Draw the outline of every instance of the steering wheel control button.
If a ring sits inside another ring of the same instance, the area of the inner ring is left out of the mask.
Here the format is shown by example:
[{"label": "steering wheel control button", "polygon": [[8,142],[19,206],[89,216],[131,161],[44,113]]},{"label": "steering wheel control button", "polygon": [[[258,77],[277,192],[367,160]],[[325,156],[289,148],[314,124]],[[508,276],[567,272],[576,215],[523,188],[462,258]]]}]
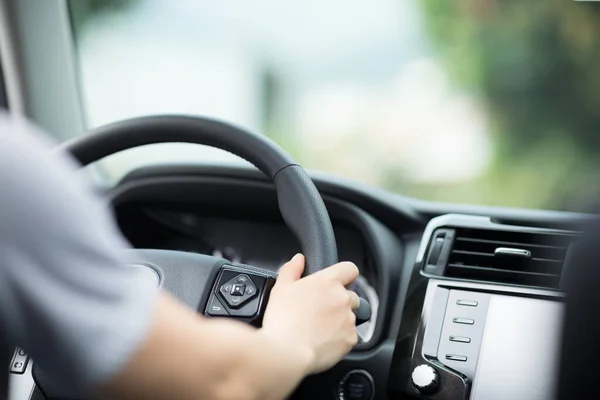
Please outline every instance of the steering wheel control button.
[{"label": "steering wheel control button", "polygon": [[228,316],[229,314],[226,309],[224,305],[218,300],[217,296],[213,294],[211,299],[210,300],[208,305],[207,310],[208,315],[213,316]]},{"label": "steering wheel control button", "polygon": [[467,357],[462,355],[448,354],[447,354],[445,358],[448,360],[453,361],[465,362],[467,361]]},{"label": "steering wheel control button", "polygon": [[258,292],[258,288],[247,274],[238,274],[222,285],[219,290],[228,306],[232,308],[238,308],[256,296]]},{"label": "steering wheel control button", "polygon": [[355,370],[351,371],[343,377],[338,386],[338,396],[339,400],[373,400],[375,388],[374,385],[374,381],[371,375],[366,370]]},{"label": "steering wheel control button", "polygon": [[478,306],[478,302],[477,301],[469,300],[460,300],[460,299],[456,301],[456,304],[461,306],[476,307]]},{"label": "steering wheel control button", "polygon": [[457,324],[472,325],[473,325],[475,321],[473,319],[465,318],[453,318],[453,322]]},{"label": "steering wheel control button", "polygon": [[450,335],[449,340],[453,342],[465,343],[469,343],[471,342],[471,338],[462,336],[451,336]]},{"label": "steering wheel control button", "polygon": [[438,372],[434,368],[429,365],[425,364],[421,364],[414,368],[412,373],[411,378],[413,385],[417,391],[422,394],[430,394],[434,393],[438,390],[439,386],[440,378]]},{"label": "steering wheel control button", "polygon": [[17,348],[13,356],[10,366],[10,373],[15,374],[24,374],[28,365],[29,357],[23,349]]},{"label": "steering wheel control button", "polygon": [[[213,288],[213,293],[224,307],[230,318],[251,319],[247,322],[260,322],[260,318],[259,311],[266,306],[266,302],[269,297],[264,295],[273,285],[275,281],[273,277],[236,270],[238,269],[234,266],[226,266],[221,272]],[[205,314],[210,315],[208,306],[205,311]]]},{"label": "steering wheel control button", "polygon": [[246,286],[245,284],[233,284],[231,291],[231,295],[234,296],[243,296],[245,292]]}]

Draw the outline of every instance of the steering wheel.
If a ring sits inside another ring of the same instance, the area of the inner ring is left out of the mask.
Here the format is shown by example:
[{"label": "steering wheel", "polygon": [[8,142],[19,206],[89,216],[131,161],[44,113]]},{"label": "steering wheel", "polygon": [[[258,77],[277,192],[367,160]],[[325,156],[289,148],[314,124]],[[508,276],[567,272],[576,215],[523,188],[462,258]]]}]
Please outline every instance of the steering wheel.
[{"label": "steering wheel", "polygon": [[[84,166],[120,151],[148,144],[175,142],[184,142],[210,146],[225,150],[250,162],[272,180],[276,189],[279,207],[283,219],[299,241],[306,260],[305,274],[311,274],[338,262],[336,242],[331,222],[322,198],[309,176],[284,150],[268,138],[217,120],[187,116],[152,116],[131,119],[107,125],[65,144],[62,149],[69,152]],[[132,263],[153,268],[158,274],[165,288],[193,308],[210,316],[228,316],[260,323],[270,290],[276,277],[272,271],[246,265],[236,264],[222,258],[178,251],[158,250],[137,250],[131,253]],[[370,308],[366,300],[361,299],[361,305],[357,313],[357,325],[370,319]]]},{"label": "steering wheel", "polygon": [[[140,146],[159,143],[182,142],[206,145],[228,151],[250,162],[272,180],[276,189],[280,212],[285,222],[295,235],[306,258],[305,274],[311,274],[338,262],[337,249],[332,224],[322,198],[309,176],[284,150],[268,138],[217,120],[187,116],[151,116],[131,119],[103,126],[88,134],[66,143],[60,150],[69,152],[84,166],[120,151]],[[147,267],[156,273],[162,286],[190,307],[210,317],[230,317],[259,326],[268,301],[270,291],[276,281],[276,273],[270,270],[231,262],[223,258],[179,251],[151,249],[125,250],[132,265]],[[37,384],[47,397],[57,399],[69,398],[67,388],[55,387],[50,376],[34,365],[33,375]],[[355,311],[357,325],[370,320],[371,310],[367,301],[361,298],[359,310]]]}]

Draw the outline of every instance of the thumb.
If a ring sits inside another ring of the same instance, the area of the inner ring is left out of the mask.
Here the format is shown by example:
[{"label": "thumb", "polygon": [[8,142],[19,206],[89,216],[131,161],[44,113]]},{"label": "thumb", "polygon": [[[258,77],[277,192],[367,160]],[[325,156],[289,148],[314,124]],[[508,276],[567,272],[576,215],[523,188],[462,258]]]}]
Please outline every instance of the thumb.
[{"label": "thumb", "polygon": [[301,254],[296,254],[290,261],[285,264],[280,268],[277,280],[278,283],[285,283],[292,282],[296,281],[300,279],[304,270],[305,262],[305,257]]}]

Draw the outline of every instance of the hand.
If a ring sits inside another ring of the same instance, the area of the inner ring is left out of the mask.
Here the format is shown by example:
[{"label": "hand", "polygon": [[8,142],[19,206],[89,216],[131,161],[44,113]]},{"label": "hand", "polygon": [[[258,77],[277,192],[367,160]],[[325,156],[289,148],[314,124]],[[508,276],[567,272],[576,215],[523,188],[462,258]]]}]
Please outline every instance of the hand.
[{"label": "hand", "polygon": [[308,361],[307,373],[317,373],[330,368],[344,357],[358,341],[355,325],[355,316],[352,311],[359,307],[359,298],[355,293],[346,289],[357,277],[360,272],[354,263],[344,262],[329,267],[307,277],[301,278],[305,263],[304,257],[299,254],[281,268],[276,284],[272,290],[264,318],[262,331],[274,339],[285,344],[294,351],[306,352]]}]

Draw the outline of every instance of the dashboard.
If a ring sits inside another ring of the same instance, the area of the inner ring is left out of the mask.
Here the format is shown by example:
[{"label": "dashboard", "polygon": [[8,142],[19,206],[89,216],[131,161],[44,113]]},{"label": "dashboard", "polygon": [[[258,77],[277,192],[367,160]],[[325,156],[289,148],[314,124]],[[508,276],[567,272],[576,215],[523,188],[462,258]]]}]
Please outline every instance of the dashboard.
[{"label": "dashboard", "polygon": [[[331,177],[313,177],[323,196],[334,225],[340,257],[354,262],[360,267],[362,277],[357,289],[377,305],[377,315],[361,335],[363,341],[341,363],[325,373],[307,378],[293,396],[299,399],[393,399],[416,398],[439,399],[551,399],[554,393],[564,296],[561,291],[560,280],[570,242],[577,236],[576,227],[589,216],[567,213],[449,205],[421,202]],[[170,248],[221,255],[243,262],[275,269],[300,249],[278,215],[276,197],[271,185],[252,170],[208,167],[158,167],[133,172],[111,195],[121,230],[136,246]],[[527,371],[532,362],[541,361],[545,367],[536,369],[535,377]]]},{"label": "dashboard", "polygon": [[563,273],[568,267],[567,253],[580,234],[576,231],[504,224],[485,217],[450,214],[432,219],[426,227],[415,262],[415,267],[421,276],[420,293],[410,304],[417,310],[412,319],[404,318],[397,339],[388,382],[389,392],[394,399],[408,394],[420,398],[453,399],[554,399],[557,391],[565,296],[562,283]]},{"label": "dashboard", "polygon": [[[568,263],[567,253],[581,223],[590,219],[588,215],[558,212],[441,204],[412,199],[331,176],[311,174],[323,197],[333,223],[340,259],[353,261],[359,266],[361,277],[354,288],[374,306],[374,318],[359,329],[360,342],[350,354],[328,371],[306,378],[291,399],[365,400],[386,399],[550,399],[554,397],[557,368],[557,351],[564,304],[561,276]],[[118,225],[125,237],[137,248],[171,249],[222,256],[230,260],[275,270],[301,249],[280,218],[274,186],[253,168],[209,165],[146,167],[132,172],[114,187],[103,189],[103,195],[111,202]],[[31,379],[31,361],[25,371],[11,376],[11,384],[20,394],[11,394],[11,400],[45,399]]]}]

